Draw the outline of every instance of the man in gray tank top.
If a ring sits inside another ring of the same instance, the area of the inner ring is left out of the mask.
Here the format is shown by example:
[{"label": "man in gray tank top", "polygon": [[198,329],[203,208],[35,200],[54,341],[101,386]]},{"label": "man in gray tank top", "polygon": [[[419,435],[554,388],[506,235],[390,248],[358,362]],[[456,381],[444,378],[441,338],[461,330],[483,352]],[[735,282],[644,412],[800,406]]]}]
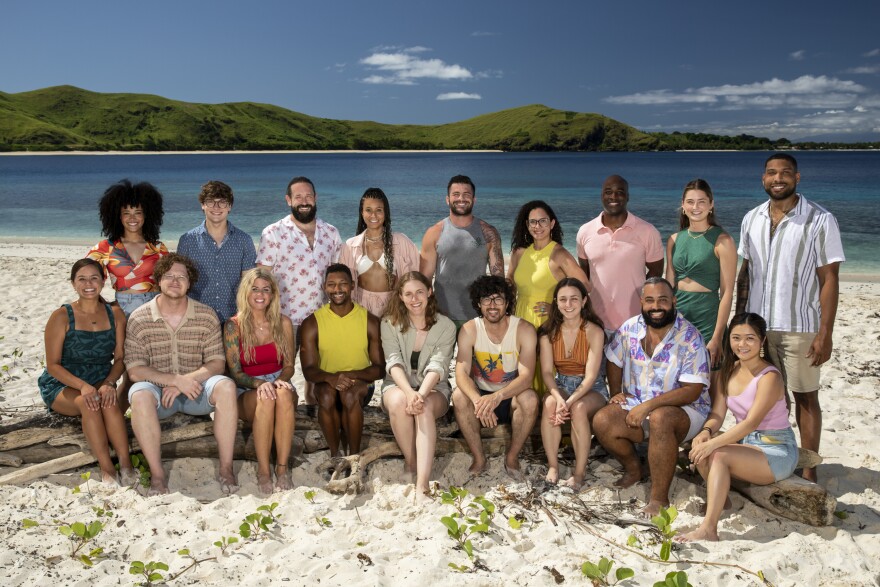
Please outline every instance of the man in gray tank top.
[{"label": "man in gray tank top", "polygon": [[499,233],[494,227],[473,215],[472,211],[476,198],[474,184],[468,176],[458,175],[451,178],[447,187],[446,202],[450,210],[450,215],[429,228],[422,240],[420,271],[430,279],[434,277],[434,291],[440,311],[455,322],[458,329],[466,321],[477,316],[469,300],[468,287],[478,276],[485,275],[488,264],[490,274],[504,277],[504,262]]}]

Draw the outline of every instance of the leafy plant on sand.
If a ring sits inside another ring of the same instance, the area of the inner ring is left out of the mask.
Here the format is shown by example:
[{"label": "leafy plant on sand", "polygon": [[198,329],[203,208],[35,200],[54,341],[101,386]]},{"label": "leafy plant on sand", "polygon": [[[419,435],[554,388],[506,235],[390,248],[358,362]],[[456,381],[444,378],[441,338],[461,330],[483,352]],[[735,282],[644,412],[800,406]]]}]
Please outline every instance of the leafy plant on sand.
[{"label": "leafy plant on sand", "polygon": [[139,575],[144,578],[138,585],[145,587],[151,587],[156,584],[163,584],[175,580],[188,571],[196,567],[201,563],[211,561],[215,561],[217,557],[210,557],[202,559],[197,559],[193,557],[188,549],[181,549],[176,553],[180,556],[190,560],[188,565],[181,570],[166,577],[163,573],[169,571],[169,565],[161,561],[131,561],[129,569],[129,573],[133,575]]},{"label": "leafy plant on sand", "polygon": [[672,526],[673,521],[677,518],[677,509],[670,505],[669,507],[661,509],[658,515],[652,517],[651,521],[655,524],[662,537],[659,558],[663,561],[668,561],[673,547],[673,538],[677,532]]},{"label": "leafy plant on sand", "polygon": [[687,573],[683,571],[674,571],[667,573],[664,580],[655,582],[653,587],[693,587],[688,581]]},{"label": "leafy plant on sand", "polygon": [[615,572],[615,581],[609,582],[609,574],[614,564],[615,560],[602,557],[598,563],[593,563],[588,561],[584,562],[581,568],[582,574],[589,579],[590,579],[595,587],[615,585],[618,582],[633,577],[635,573],[631,568],[624,567],[618,568]]},{"label": "leafy plant on sand", "polygon": [[99,547],[93,548],[86,554],[79,552],[88,544],[103,530],[104,524],[99,521],[95,521],[87,525],[82,522],[75,522],[71,524],[63,524],[59,526],[59,532],[71,541],[71,551],[70,556],[78,560],[90,568],[93,564],[93,559],[100,556],[103,552],[103,548]]},{"label": "leafy plant on sand", "polygon": [[221,537],[221,539],[212,543],[216,546],[221,549],[221,554],[225,556],[227,554],[226,550],[231,547],[231,545],[238,543],[238,538],[234,536],[230,536],[228,537]]},{"label": "leafy plant on sand", "polygon": [[312,490],[308,490],[304,492],[304,496],[306,500],[310,503],[315,503],[314,499],[316,494],[316,491]]},{"label": "leafy plant on sand", "polygon": [[242,538],[247,539],[256,538],[262,534],[269,531],[271,525],[276,523],[280,515],[275,513],[278,503],[274,502],[270,505],[265,505],[259,506],[255,512],[246,516],[243,520],[239,527],[239,533]]},{"label": "leafy plant on sand", "polygon": [[440,495],[443,504],[452,505],[456,511],[449,515],[441,518],[441,523],[446,527],[448,536],[456,542],[456,548],[463,550],[474,565],[473,569],[466,566],[449,563],[449,567],[460,572],[471,572],[477,568],[486,568],[475,558],[472,541],[473,536],[491,533],[490,527],[496,508],[494,504],[483,496],[474,496],[470,502],[465,504],[469,492],[465,489],[452,486],[448,490]]}]

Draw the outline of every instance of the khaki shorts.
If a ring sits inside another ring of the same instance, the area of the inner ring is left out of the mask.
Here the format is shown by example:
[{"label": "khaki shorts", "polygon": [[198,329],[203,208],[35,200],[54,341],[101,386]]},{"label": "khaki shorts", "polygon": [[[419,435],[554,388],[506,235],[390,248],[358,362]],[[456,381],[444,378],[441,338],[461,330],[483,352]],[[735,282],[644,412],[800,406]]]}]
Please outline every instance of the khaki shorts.
[{"label": "khaki shorts", "polygon": [[772,331],[768,331],[767,335],[770,358],[781,370],[787,389],[793,393],[803,393],[817,391],[820,385],[820,368],[810,364],[813,359],[806,356],[817,333],[807,333]]}]

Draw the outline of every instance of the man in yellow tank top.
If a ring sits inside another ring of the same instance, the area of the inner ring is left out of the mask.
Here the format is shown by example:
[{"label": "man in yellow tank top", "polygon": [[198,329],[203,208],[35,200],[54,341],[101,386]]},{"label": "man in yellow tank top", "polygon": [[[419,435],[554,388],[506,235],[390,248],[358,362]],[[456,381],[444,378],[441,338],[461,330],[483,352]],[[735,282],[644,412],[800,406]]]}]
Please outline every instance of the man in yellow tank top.
[{"label": "man in yellow tank top", "polygon": [[363,405],[369,401],[369,386],[384,375],[385,364],[380,338],[379,320],[350,299],[353,279],[349,268],[342,264],[332,264],[327,268],[323,287],[329,303],[320,308],[302,323],[300,356],[304,378],[315,384],[315,391],[318,402],[318,419],[332,456],[338,456],[341,428],[345,433],[350,455],[360,452],[363,423]]}]

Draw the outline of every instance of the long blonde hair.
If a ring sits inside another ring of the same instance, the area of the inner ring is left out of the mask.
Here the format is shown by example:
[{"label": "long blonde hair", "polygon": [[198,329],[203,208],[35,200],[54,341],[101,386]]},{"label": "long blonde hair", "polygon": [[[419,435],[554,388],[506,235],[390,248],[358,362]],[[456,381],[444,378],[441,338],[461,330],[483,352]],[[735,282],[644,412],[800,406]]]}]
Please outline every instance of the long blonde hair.
[{"label": "long blonde hair", "polygon": [[255,328],[253,322],[253,313],[248,301],[249,294],[257,279],[262,279],[270,283],[271,299],[266,311],[266,317],[269,323],[271,335],[277,349],[277,359],[283,364],[287,358],[293,360],[293,350],[284,334],[278,287],[277,281],[272,273],[263,267],[256,267],[243,273],[238,290],[236,300],[238,312],[234,318],[238,324],[239,332],[239,342],[245,361],[250,362],[254,361],[254,349],[258,342]]}]

